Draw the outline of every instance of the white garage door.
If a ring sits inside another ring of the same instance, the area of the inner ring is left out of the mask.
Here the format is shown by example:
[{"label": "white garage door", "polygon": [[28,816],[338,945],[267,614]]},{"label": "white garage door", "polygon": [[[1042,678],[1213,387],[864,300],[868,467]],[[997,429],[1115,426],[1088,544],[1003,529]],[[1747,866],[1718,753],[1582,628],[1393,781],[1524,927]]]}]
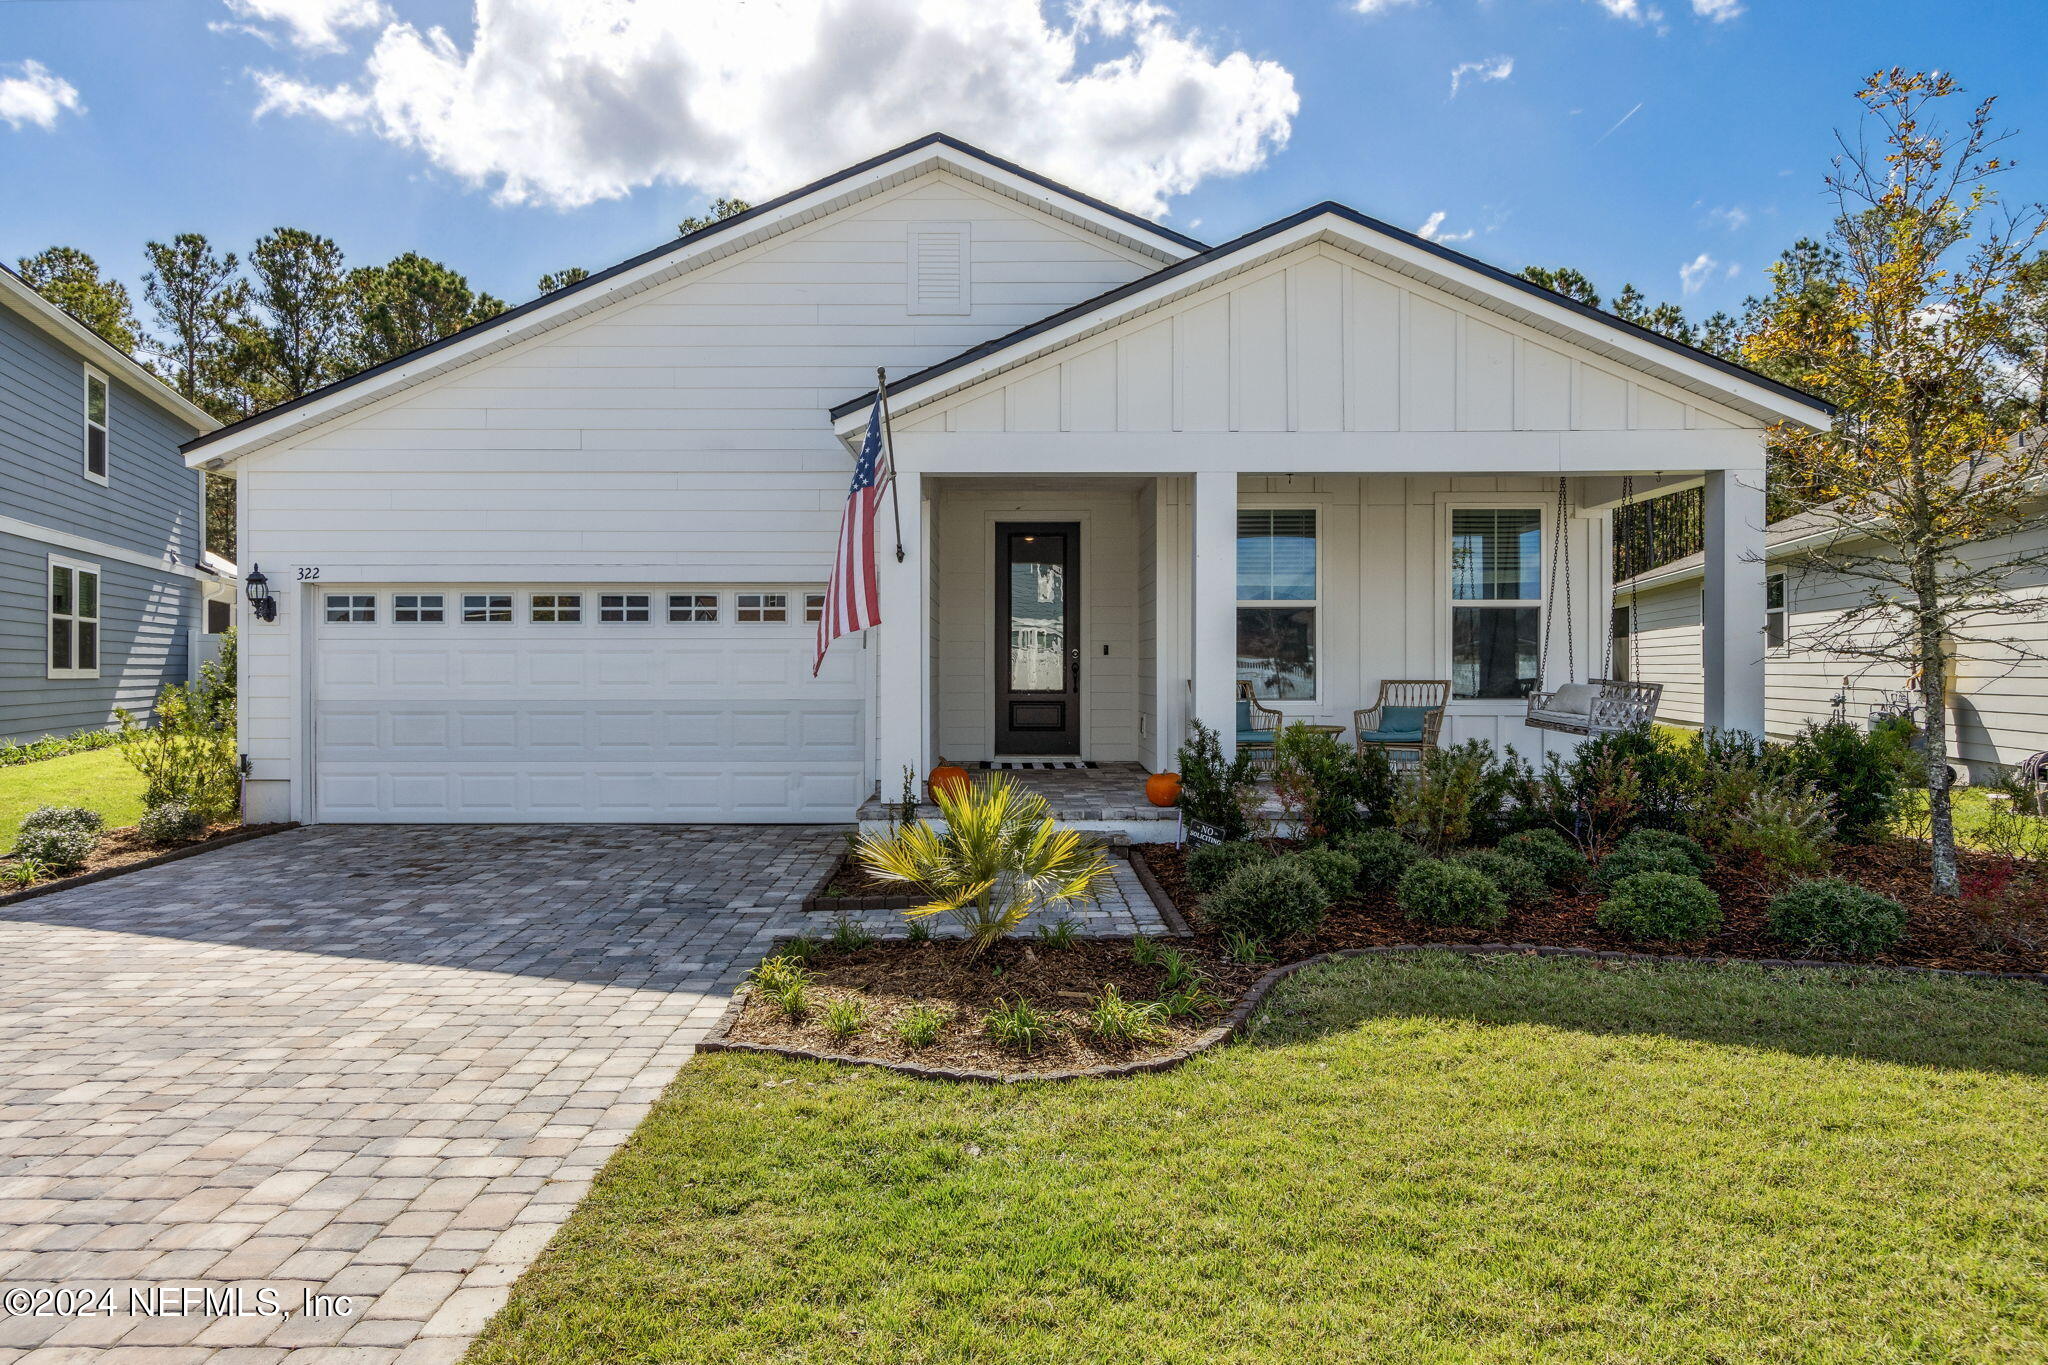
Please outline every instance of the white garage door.
[{"label": "white garage door", "polygon": [[313,704],[317,818],[327,821],[525,822],[849,821],[859,801],[865,746],[855,641],[840,641],[817,679],[809,675],[815,625],[807,623],[802,588],[465,586],[350,589],[324,586],[316,596]]}]

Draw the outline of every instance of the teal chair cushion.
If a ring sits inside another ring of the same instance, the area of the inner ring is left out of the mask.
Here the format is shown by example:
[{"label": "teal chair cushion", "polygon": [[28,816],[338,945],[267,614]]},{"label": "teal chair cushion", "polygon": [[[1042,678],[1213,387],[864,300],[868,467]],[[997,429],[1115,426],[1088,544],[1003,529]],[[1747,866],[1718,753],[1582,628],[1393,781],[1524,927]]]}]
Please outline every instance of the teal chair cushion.
[{"label": "teal chair cushion", "polygon": [[1378,729],[1361,732],[1360,738],[1383,743],[1418,743],[1422,742],[1425,719],[1433,708],[1389,705],[1382,709]]},{"label": "teal chair cushion", "polygon": [[1248,744],[1270,745],[1275,742],[1276,732],[1252,729],[1240,729],[1237,733],[1236,742],[1241,745]]},{"label": "teal chair cushion", "polygon": [[1253,705],[1250,700],[1242,698],[1236,701],[1236,728],[1240,736],[1254,729],[1252,718],[1253,714]]}]

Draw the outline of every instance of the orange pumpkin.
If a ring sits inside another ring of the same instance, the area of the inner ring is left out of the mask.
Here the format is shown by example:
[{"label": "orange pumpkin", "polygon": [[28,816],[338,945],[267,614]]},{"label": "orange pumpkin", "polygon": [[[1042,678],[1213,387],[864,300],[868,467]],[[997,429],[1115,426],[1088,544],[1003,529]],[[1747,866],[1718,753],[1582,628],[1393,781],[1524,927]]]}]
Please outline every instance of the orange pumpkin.
[{"label": "orange pumpkin", "polygon": [[1145,786],[1145,794],[1152,804],[1162,807],[1171,807],[1177,804],[1181,788],[1181,778],[1177,773],[1163,772],[1150,775]]},{"label": "orange pumpkin", "polygon": [[942,762],[933,768],[928,776],[928,790],[935,800],[940,791],[949,791],[956,795],[964,795],[971,785],[971,779],[966,770],[958,766]]}]

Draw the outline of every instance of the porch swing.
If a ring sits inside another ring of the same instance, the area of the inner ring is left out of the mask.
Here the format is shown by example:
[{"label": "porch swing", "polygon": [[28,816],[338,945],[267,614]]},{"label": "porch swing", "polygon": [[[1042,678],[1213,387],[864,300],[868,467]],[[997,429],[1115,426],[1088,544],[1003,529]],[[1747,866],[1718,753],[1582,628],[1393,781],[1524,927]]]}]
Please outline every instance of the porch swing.
[{"label": "porch swing", "polygon": [[[1525,723],[1532,728],[1579,736],[1607,735],[1651,722],[1661,697],[1662,685],[1596,677],[1582,683],[1575,681],[1577,666],[1571,590],[1571,559],[1567,529],[1570,510],[1567,478],[1559,477],[1549,579],[1545,586],[1539,681],[1548,677],[1548,656],[1562,565],[1562,596],[1566,638],[1566,683],[1549,692],[1532,692],[1528,698]],[[1602,672],[1612,672],[1613,633],[1609,626]],[[1624,477],[1623,508],[1633,508],[1633,477]],[[1632,580],[1630,606],[1630,632],[1636,629],[1636,596]]]}]

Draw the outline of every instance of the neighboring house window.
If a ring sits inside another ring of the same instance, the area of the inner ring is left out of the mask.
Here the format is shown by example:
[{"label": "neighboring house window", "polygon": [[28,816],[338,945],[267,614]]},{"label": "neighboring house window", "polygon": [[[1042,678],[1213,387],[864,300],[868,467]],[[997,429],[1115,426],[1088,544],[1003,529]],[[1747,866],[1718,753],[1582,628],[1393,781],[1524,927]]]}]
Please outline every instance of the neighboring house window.
[{"label": "neighboring house window", "polygon": [[462,599],[462,620],[466,623],[510,623],[513,618],[513,600],[511,594],[465,594]]},{"label": "neighboring house window", "polygon": [[581,594],[534,594],[531,599],[530,620],[535,623],[575,623],[581,621]]},{"label": "neighboring house window", "polygon": [[600,594],[599,607],[599,621],[607,623],[639,623],[651,621],[650,598],[649,594],[625,593],[609,594]]},{"label": "neighboring house window", "polygon": [[233,625],[233,610],[231,602],[218,600],[208,600],[205,605],[205,634],[216,635],[226,633]]},{"label": "neighboring house window", "polygon": [[1310,700],[1317,696],[1316,654],[1319,595],[1316,511],[1308,509],[1241,509],[1238,514],[1236,575],[1237,585],[1237,678],[1251,683],[1254,694],[1265,699]]},{"label": "neighboring house window", "polygon": [[1633,609],[1629,606],[1615,606],[1611,615],[1611,677],[1618,681],[1630,681],[1632,669],[1632,639],[1634,631]]},{"label": "neighboring house window", "polygon": [[325,599],[325,620],[329,623],[369,623],[375,621],[375,596],[371,594],[326,594]]},{"label": "neighboring house window", "polygon": [[99,677],[100,570],[98,565],[52,558],[49,562],[49,678],[95,678]]},{"label": "neighboring house window", "polygon": [[1451,512],[1450,577],[1453,698],[1462,699],[1521,699],[1536,688],[1540,666],[1542,513],[1539,509],[1455,508]]},{"label": "neighboring house window", "polygon": [[1768,575],[1767,582],[1766,641],[1768,648],[1782,648],[1787,645],[1789,619],[1786,578],[1783,573]]},{"label": "neighboring house window", "polygon": [[109,414],[110,394],[108,382],[104,374],[88,366],[84,368],[83,470],[87,478],[105,485],[109,480]]},{"label": "neighboring house window", "polygon": [[804,622],[809,623],[816,623],[823,620],[825,601],[825,593],[806,593],[804,600]]},{"label": "neighboring house window", "polygon": [[668,620],[673,623],[678,622],[698,623],[717,622],[719,618],[719,597],[715,594],[682,593],[668,595]]},{"label": "neighboring house window", "polygon": [[736,594],[735,621],[743,623],[779,623],[788,621],[788,595],[783,593],[743,593]]},{"label": "neighboring house window", "polygon": [[395,623],[407,624],[442,623],[445,618],[445,599],[443,594],[395,594],[393,598],[393,619]]}]

